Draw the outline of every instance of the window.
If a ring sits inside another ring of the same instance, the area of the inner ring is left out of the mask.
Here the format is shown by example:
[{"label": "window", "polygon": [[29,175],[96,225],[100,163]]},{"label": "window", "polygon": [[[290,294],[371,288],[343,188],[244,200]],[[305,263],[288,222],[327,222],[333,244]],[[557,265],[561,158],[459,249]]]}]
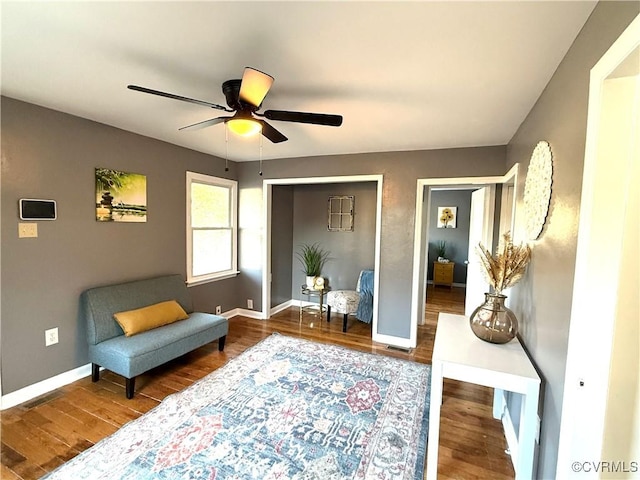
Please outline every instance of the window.
[{"label": "window", "polygon": [[328,203],[328,231],[354,231],[353,221],[354,196],[329,196]]},{"label": "window", "polygon": [[237,181],[199,174],[187,171],[187,283],[191,284],[204,282],[228,277],[237,274]]}]

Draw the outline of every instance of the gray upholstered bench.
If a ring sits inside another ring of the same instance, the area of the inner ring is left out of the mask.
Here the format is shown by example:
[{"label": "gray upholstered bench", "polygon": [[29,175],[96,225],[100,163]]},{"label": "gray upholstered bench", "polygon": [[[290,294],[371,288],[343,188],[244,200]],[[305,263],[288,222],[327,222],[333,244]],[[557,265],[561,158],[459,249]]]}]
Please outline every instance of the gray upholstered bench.
[{"label": "gray upholstered bench", "polygon": [[[224,317],[207,313],[194,312],[190,295],[181,275],[168,275],[148,279],[93,288],[81,293],[81,308],[87,324],[87,337],[89,345],[89,358],[92,364],[92,381],[99,381],[99,368],[103,367],[126,378],[126,398],[133,398],[136,376],[217,339],[219,351],[223,351],[228,328],[228,321]],[[114,318],[115,313],[137,309],[169,300],[176,300],[188,315],[187,319],[181,320],[130,336],[125,336],[124,331]]]}]

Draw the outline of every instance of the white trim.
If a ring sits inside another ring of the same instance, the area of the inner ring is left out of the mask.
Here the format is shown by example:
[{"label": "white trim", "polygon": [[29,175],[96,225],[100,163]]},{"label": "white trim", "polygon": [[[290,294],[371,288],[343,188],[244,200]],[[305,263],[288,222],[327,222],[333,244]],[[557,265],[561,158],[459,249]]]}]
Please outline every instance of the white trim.
[{"label": "white trim", "polygon": [[378,334],[379,310],[380,276],[381,236],[382,214],[383,188],[383,176],[378,174],[377,185],[376,212],[375,250],[374,271],[374,291],[373,296],[374,300],[373,305],[372,330],[372,341],[382,342],[383,335]]},{"label": "white trim", "polygon": [[416,347],[411,345],[411,340],[405,338],[388,335],[380,334],[375,334],[373,340],[376,342],[388,345],[400,347],[409,349],[410,348],[414,348]]},{"label": "white trim", "polygon": [[518,463],[519,446],[517,434],[509,411],[506,405],[506,399],[504,399],[505,403],[505,408],[501,419],[506,440],[508,447],[508,453],[511,458],[512,464],[515,470]]},{"label": "white trim", "polygon": [[262,244],[263,249],[262,254],[262,309],[263,315],[266,319],[270,318],[271,288],[272,275],[271,270],[271,249],[272,227],[271,223],[272,217],[271,213],[272,207],[272,185],[266,181],[263,181],[263,210],[264,236]]},{"label": "white trim", "polygon": [[254,319],[258,319],[261,320],[265,319],[262,312],[258,311],[245,309],[241,308],[237,308],[231,310],[224,313],[223,316],[228,319],[232,318],[236,316],[242,316]]},{"label": "white trim", "polygon": [[505,409],[507,405],[506,403],[506,399],[504,394],[504,390],[498,388],[494,388],[493,403],[493,418],[497,419],[501,419]]},{"label": "white trim", "polygon": [[417,328],[422,322],[424,315],[424,307],[426,299],[426,290],[421,279],[421,273],[427,274],[422,269],[427,267],[421,264],[421,256],[424,246],[426,228],[422,221],[423,213],[423,193],[425,187],[434,185],[462,187],[475,186],[481,186],[489,184],[503,183],[512,177],[517,175],[518,167],[517,162],[505,175],[499,176],[473,177],[429,178],[423,178],[417,179],[416,196],[416,203],[414,225],[413,273],[411,306],[410,347],[415,348],[417,344]]},{"label": "white trim", "polygon": [[[0,410],[4,410],[29,401],[37,397],[51,392],[59,388],[84,378],[91,375],[91,363],[87,364],[49,378],[7,394],[0,397]],[[261,312],[248,310],[237,308],[220,314],[225,318],[229,319],[240,315],[256,319],[262,319]],[[101,371],[105,369],[100,367]]]},{"label": "white trim", "polygon": [[298,307],[318,306],[318,302],[309,301],[301,300],[293,300],[291,301],[295,302],[293,306]]},{"label": "white trim", "polygon": [[496,388],[494,389],[493,412],[493,417],[500,420],[502,424],[508,448],[507,453],[510,455],[513,467],[516,469],[519,449],[518,436],[509,410],[505,392],[503,389]]},{"label": "white trim", "polygon": [[277,185],[296,185],[315,184],[338,183],[349,183],[375,181],[382,180],[383,174],[375,174],[373,175],[361,175],[339,176],[317,177],[299,177],[275,179],[265,179],[262,184]]},{"label": "white trim", "polygon": [[[4,410],[26,402],[32,399],[91,375],[91,365],[90,363],[74,369],[25,387],[0,397],[0,410]],[[244,309],[240,308],[236,308],[222,313],[221,316],[230,319],[237,316],[243,316],[255,319],[264,319],[262,312]],[[295,300],[290,300],[277,306],[272,309],[273,314],[293,306],[296,307],[300,305],[301,301]],[[394,337],[380,336],[384,339],[381,343],[406,347],[404,343],[405,339]],[[306,305],[317,305],[317,302],[302,302]],[[101,366],[99,370],[104,370]]]},{"label": "white trim", "polygon": [[36,383],[2,396],[0,399],[0,410],[4,410],[28,401],[32,399],[50,392],[56,389],[91,375],[91,364],[87,364],[82,366]]},{"label": "white trim", "polygon": [[265,234],[263,244],[262,295],[262,318],[269,319],[271,312],[270,306],[271,290],[271,223],[272,189],[273,185],[293,185],[339,183],[377,182],[376,216],[374,274],[374,280],[372,334],[372,340],[387,343],[379,338],[386,338],[386,336],[379,336],[377,332],[379,309],[380,259],[383,180],[382,173],[374,175],[362,175],[342,176],[269,179],[263,180],[263,214]]},{"label": "white trim", "polygon": [[[466,284],[464,283],[454,282],[453,281],[452,286],[457,287],[466,287]],[[433,281],[431,280],[427,280],[427,284],[433,284]],[[444,285],[443,285],[443,286],[447,287]],[[443,284],[438,284],[441,285]]]},{"label": "white trim", "polygon": [[[229,278],[233,277],[238,273],[238,182],[235,180],[187,171],[186,172],[186,258],[187,285],[196,285]],[[191,223],[191,183],[198,183],[206,185],[222,187],[228,188],[230,192],[230,228],[232,236],[231,240],[232,250],[231,269],[213,273],[195,276],[193,274],[193,263],[192,241],[193,229]]]},{"label": "white trim", "polygon": [[196,286],[216,281],[235,277],[242,272],[238,271],[234,271],[232,272],[226,273],[196,280],[189,282],[185,282],[188,287]]},{"label": "white trim", "polygon": [[[622,242],[624,225],[620,222],[607,222],[607,234],[603,235],[603,223],[598,214],[605,196],[610,204],[622,207],[627,205],[626,199],[631,187],[628,172],[633,160],[630,154],[627,159],[604,157],[598,151],[600,136],[604,84],[610,74],[640,46],[640,15],[638,15],[591,70],[590,79],[585,154],[572,302],[556,473],[557,478],[600,478],[595,468],[590,474],[571,472],[571,466],[574,461],[599,460],[602,453],[610,369],[620,267],[622,260]],[[606,252],[606,261],[594,261],[603,253],[603,247]],[[597,319],[598,327],[594,329],[587,319]],[[613,177],[616,189],[607,184],[609,175]],[[581,414],[585,410],[589,412],[588,422]]]},{"label": "white trim", "polygon": [[299,306],[299,302],[295,300],[292,299],[278,305],[270,309],[270,315],[274,315],[291,307]]}]

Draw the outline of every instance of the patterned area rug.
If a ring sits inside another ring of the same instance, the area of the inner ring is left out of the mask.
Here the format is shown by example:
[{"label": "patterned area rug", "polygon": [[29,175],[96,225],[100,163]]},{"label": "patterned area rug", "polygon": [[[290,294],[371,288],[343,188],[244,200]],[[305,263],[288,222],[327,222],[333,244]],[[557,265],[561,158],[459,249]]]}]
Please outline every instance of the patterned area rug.
[{"label": "patterned area rug", "polygon": [[354,479],[422,479],[425,458],[428,423],[430,366],[274,334],[183,391],[168,397],[155,408],[44,477],[48,479],[126,479],[130,480],[155,479],[274,479],[321,480]]}]

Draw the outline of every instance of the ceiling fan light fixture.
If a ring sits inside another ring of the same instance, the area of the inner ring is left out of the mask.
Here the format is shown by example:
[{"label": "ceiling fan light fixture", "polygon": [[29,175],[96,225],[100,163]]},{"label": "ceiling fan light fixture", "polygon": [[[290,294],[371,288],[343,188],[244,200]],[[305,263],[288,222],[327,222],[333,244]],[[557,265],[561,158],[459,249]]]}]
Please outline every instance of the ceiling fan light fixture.
[{"label": "ceiling fan light fixture", "polygon": [[247,66],[244,71],[239,94],[239,99],[257,108],[260,106],[266,95],[273,83],[274,79],[273,77],[265,73]]},{"label": "ceiling fan light fixture", "polygon": [[[219,116],[179,128],[180,131],[192,131],[224,123],[225,127],[225,142],[228,137],[228,128],[236,135],[247,137],[261,133],[266,139],[275,144],[287,141],[287,137],[269,123],[261,118],[271,120],[337,127],[341,125],[343,120],[341,115],[280,110],[266,110],[262,113],[258,113],[265,97],[269,91],[274,81],[273,77],[265,73],[250,67],[246,67],[243,73],[242,79],[232,79],[222,82],[222,90],[228,107],[200,100],[135,85],[128,85],[128,89],[212,108],[233,114],[233,116]],[[257,115],[260,119],[253,117]]]},{"label": "ceiling fan light fixture", "polygon": [[260,132],[262,128],[261,124],[253,119],[243,118],[233,118],[229,120],[228,119],[227,124],[228,128],[234,133],[241,136],[251,136],[256,134]]}]

